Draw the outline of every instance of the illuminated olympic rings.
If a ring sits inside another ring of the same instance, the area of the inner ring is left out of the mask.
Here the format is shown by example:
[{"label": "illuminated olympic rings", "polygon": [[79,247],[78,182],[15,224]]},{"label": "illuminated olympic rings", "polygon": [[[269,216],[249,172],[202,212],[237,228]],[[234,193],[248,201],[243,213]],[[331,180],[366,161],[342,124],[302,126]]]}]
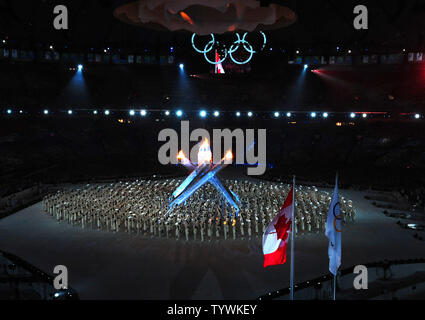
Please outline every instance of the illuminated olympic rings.
[{"label": "illuminated olympic rings", "polygon": [[[224,57],[218,61],[213,61],[208,58],[207,54],[212,51],[215,43],[215,39],[214,34],[210,34],[211,40],[205,45],[204,50],[199,49],[195,44],[195,38],[196,34],[193,34],[191,39],[192,47],[199,53],[203,54],[207,62],[211,64],[216,65],[223,63],[227,59],[228,55],[235,64],[242,65],[248,63],[256,52],[253,48],[251,44],[245,39],[248,33],[244,33],[243,38],[240,37],[239,33],[236,32],[237,40],[231,45],[229,51],[226,47]],[[243,61],[238,61],[233,57],[233,53],[239,49],[242,44],[243,49],[249,53],[249,57]],[[261,50],[265,48],[267,41],[266,35],[261,31],[260,32],[263,38],[263,44]]]}]

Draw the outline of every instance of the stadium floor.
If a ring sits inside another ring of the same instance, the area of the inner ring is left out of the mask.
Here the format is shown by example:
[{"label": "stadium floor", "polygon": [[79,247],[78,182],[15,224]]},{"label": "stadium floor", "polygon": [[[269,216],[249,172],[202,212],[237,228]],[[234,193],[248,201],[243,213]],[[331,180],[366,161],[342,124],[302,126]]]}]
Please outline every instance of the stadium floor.
[{"label": "stadium floor", "polygon": [[[124,232],[116,233],[81,228],[58,222],[50,216],[43,213],[41,202],[0,220],[0,249],[18,256],[51,275],[56,265],[66,265],[69,273],[69,285],[77,291],[81,299],[254,299],[268,292],[289,286],[289,264],[262,269],[263,258],[260,238],[248,240],[200,242],[153,238],[139,235],[131,235]],[[356,221],[345,226],[342,241],[342,268],[364,263],[384,260],[417,258],[425,256],[424,242],[413,238],[414,232],[396,225],[397,219],[387,217],[371,201],[364,198],[367,193],[362,191],[340,190],[341,195],[352,200],[357,210]],[[323,233],[297,236],[295,244],[295,281],[301,282],[326,274],[328,269],[327,239]]]}]

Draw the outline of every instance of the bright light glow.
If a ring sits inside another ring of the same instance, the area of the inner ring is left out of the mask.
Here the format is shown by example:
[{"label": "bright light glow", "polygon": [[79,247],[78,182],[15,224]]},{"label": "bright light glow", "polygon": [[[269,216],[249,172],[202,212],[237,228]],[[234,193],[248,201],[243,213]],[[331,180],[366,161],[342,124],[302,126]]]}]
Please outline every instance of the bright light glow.
[{"label": "bright light glow", "polygon": [[240,112],[236,112],[236,116],[239,117],[241,116],[241,113]]},{"label": "bright light glow", "polygon": [[348,54],[351,54],[353,52],[350,50],[348,50]]},{"label": "bright light glow", "polygon": [[286,116],[289,118],[292,116],[291,112],[287,112]]},{"label": "bright light glow", "polygon": [[109,110],[105,110],[104,113],[106,115],[110,115],[110,111]]},{"label": "bright light glow", "polygon": [[210,145],[208,139],[205,139],[201,145],[200,146],[198,153],[198,165],[202,164],[206,162],[211,162],[212,160],[212,153],[210,147]]},{"label": "bright light glow", "polygon": [[176,113],[177,117],[181,117],[183,114],[184,113],[180,110],[179,109]]},{"label": "bright light glow", "polygon": [[168,116],[170,115],[170,112],[169,111],[165,111],[165,115]]},{"label": "bright light glow", "polygon": [[252,112],[248,112],[247,116],[248,114],[248,117],[252,117],[253,113]]},{"label": "bright light glow", "polygon": [[21,114],[24,112],[21,110],[18,112]]},{"label": "bright light glow", "polygon": [[207,116],[207,112],[204,110],[203,110],[199,112],[200,117],[205,118]]},{"label": "bright light glow", "polygon": [[147,115],[147,111],[145,110],[141,110],[140,115],[144,117],[145,116]]},{"label": "bright light glow", "polygon": [[217,111],[215,111],[214,114],[215,117],[217,117],[221,114]]},{"label": "bright light glow", "polygon": [[351,118],[355,118],[356,116],[356,115],[353,111],[350,115]]},{"label": "bright light glow", "polygon": [[96,111],[95,109],[93,112],[94,115],[97,115],[98,113],[97,109]]},{"label": "bright light glow", "polygon": [[323,118],[328,118],[329,114],[326,112],[323,113]]},{"label": "bright light glow", "polygon": [[177,159],[180,161],[184,160],[186,158],[185,155],[182,150],[180,150],[177,156]]},{"label": "bright light glow", "polygon": [[362,116],[363,118],[367,118],[367,114],[365,113],[363,113]]},{"label": "bright light glow", "polygon": [[311,114],[310,114],[312,118],[315,118],[317,116],[316,112],[311,112]]},{"label": "bright light glow", "polygon": [[296,54],[299,54],[301,52],[298,50],[296,50]]},{"label": "bright light glow", "polygon": [[51,51],[53,48],[52,44],[50,47]]},{"label": "bright light glow", "polygon": [[130,116],[134,116],[135,114],[135,110],[130,110],[129,112]]},{"label": "bright light glow", "polygon": [[46,109],[42,112],[46,115],[50,114],[48,113],[50,112]]},{"label": "bright light glow", "polygon": [[274,117],[277,118],[281,115],[280,114],[279,112],[274,112]]},{"label": "bright light glow", "polygon": [[68,114],[71,115],[73,114],[73,111],[72,110],[68,110]]},{"label": "bright light glow", "polygon": [[180,64],[179,67],[182,71],[184,68],[184,64]]},{"label": "bright light glow", "polygon": [[233,159],[233,155],[231,151],[230,150],[228,151],[227,152],[224,158],[226,161],[229,161]]},{"label": "bright light glow", "polygon": [[415,119],[419,119],[421,117],[420,114],[415,114]]},{"label": "bright light glow", "polygon": [[11,114],[12,112],[11,108],[10,110],[9,108],[7,111],[8,114]]},{"label": "bright light glow", "polygon": [[82,71],[83,69],[83,65],[79,64],[78,67],[78,71]]},{"label": "bright light glow", "polygon": [[304,66],[304,69],[307,69],[308,67],[308,65],[306,63]]}]

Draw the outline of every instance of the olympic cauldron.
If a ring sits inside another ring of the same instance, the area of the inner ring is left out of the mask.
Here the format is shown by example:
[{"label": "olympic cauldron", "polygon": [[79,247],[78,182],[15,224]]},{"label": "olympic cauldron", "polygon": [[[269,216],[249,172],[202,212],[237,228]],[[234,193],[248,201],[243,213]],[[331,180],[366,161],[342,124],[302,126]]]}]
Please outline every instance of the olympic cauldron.
[{"label": "olympic cauldron", "polygon": [[221,183],[216,174],[229,164],[230,164],[233,158],[232,152],[228,151],[224,157],[218,164],[212,164],[212,155],[208,139],[205,139],[203,143],[200,146],[198,154],[198,163],[196,167],[184,154],[181,150],[177,156],[180,163],[189,170],[192,171],[188,177],[179,185],[170,198],[168,214],[172,212],[176,206],[178,206],[182,204],[201,187],[207,183],[211,184],[235,210],[236,217],[238,217],[240,209],[240,202],[238,196]]}]

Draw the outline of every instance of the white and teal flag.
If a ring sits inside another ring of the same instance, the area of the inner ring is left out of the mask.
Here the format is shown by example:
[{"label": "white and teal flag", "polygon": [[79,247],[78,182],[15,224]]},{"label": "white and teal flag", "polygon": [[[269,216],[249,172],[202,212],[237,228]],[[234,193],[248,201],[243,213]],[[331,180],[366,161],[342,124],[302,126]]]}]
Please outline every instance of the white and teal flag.
[{"label": "white and teal flag", "polygon": [[326,225],[326,231],[325,233],[329,240],[328,252],[329,260],[329,269],[332,274],[336,275],[339,268],[341,264],[341,240],[342,228],[343,216],[340,212],[340,207],[338,189],[338,178],[336,178],[335,186],[329,210]]}]

